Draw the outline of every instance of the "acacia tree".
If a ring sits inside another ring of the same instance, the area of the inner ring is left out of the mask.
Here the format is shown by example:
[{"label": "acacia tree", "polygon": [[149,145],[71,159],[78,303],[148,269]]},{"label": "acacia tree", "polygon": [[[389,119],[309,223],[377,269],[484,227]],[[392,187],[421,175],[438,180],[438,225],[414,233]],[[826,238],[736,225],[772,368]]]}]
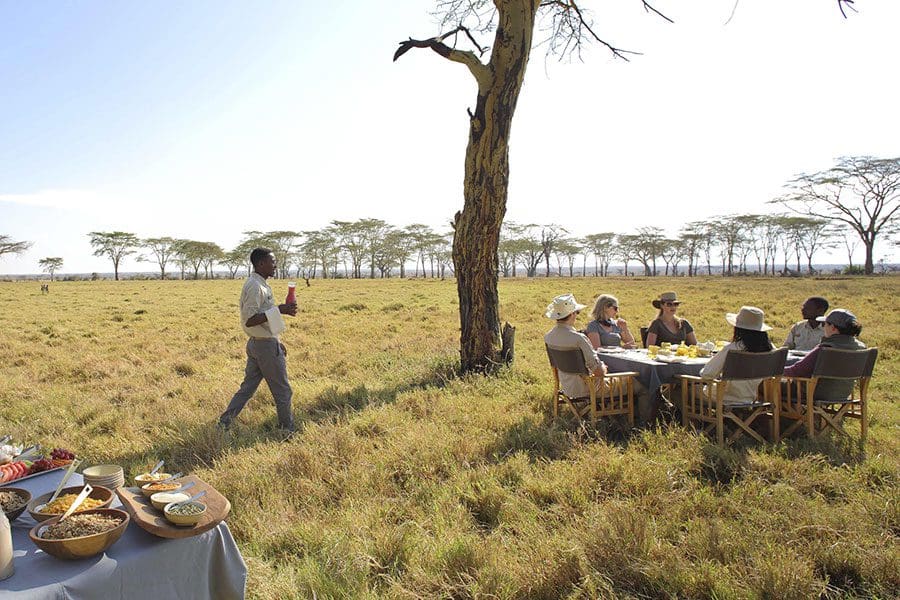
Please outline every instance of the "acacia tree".
[{"label": "acacia tree", "polygon": [[[630,53],[606,42],[597,35],[582,0],[437,0],[437,13],[443,15],[442,28],[452,28],[437,36],[422,40],[411,39],[401,42],[394,55],[394,61],[413,48],[428,48],[442,57],[467,66],[478,87],[474,108],[469,110],[469,136],[465,161],[463,209],[454,216],[453,260],[456,270],[461,330],[460,352],[462,371],[491,370],[501,359],[498,283],[498,249],[501,225],[506,209],[509,179],[509,143],[512,120],[530,56],[535,29],[539,24],[546,36],[542,41],[550,54],[579,54],[583,43],[596,42],[607,47],[615,57],[625,58]],[[480,47],[472,32],[494,36],[488,61],[481,61],[487,49]],[[452,37],[454,41],[463,33],[476,51],[463,51],[444,42]],[[646,0],[639,0],[646,10],[670,21]],[[837,0],[842,12],[845,4],[852,8],[852,0]]]},{"label": "acacia tree", "polygon": [[6,254],[20,254],[26,251],[31,247],[33,243],[28,241],[14,241],[10,236],[6,235],[0,234],[0,257]]},{"label": "acacia tree", "polygon": [[43,271],[49,273],[51,282],[54,280],[54,274],[63,267],[63,257],[47,257],[39,260],[39,265]]},{"label": "acacia tree", "polygon": [[866,156],[839,158],[833,168],[822,172],[810,174],[802,174],[789,183],[791,190],[788,194],[774,201],[783,204],[796,213],[829,221],[837,220],[847,224],[856,232],[865,248],[865,274],[874,273],[874,247],[878,237],[896,230],[900,216],[900,158],[882,159]]},{"label": "acacia tree", "polygon": [[[501,362],[498,280],[498,249],[501,225],[505,214],[509,180],[509,141],[512,121],[529,59],[536,25],[543,20],[549,29],[548,52],[561,54],[577,51],[583,42],[592,39],[604,44],[617,56],[624,57],[626,53],[606,43],[595,34],[585,13],[575,1],[520,0],[437,0],[438,12],[444,15],[443,26],[455,26],[449,32],[424,40],[411,39],[401,43],[394,56],[394,61],[412,48],[429,48],[446,59],[466,65],[478,85],[474,108],[470,110],[469,137],[465,159],[464,206],[453,218],[454,236],[452,255],[457,279],[461,330],[460,347],[462,371],[488,371]],[[463,33],[475,47],[475,51],[460,50],[443,43],[449,38]],[[494,41],[487,62],[481,60],[487,50],[477,43],[472,33],[493,35]]]},{"label": "acacia tree", "polygon": [[160,237],[158,238],[148,238],[141,241],[141,245],[149,250],[153,255],[160,269],[162,281],[166,279],[166,266],[176,253],[179,241],[171,237]]},{"label": "acacia tree", "polygon": [[114,268],[114,277],[117,282],[119,279],[119,268],[123,258],[136,252],[135,248],[140,247],[140,240],[132,233],[117,231],[111,232],[91,232],[88,234],[90,238],[90,243],[94,248],[94,256],[105,256],[112,260]]}]

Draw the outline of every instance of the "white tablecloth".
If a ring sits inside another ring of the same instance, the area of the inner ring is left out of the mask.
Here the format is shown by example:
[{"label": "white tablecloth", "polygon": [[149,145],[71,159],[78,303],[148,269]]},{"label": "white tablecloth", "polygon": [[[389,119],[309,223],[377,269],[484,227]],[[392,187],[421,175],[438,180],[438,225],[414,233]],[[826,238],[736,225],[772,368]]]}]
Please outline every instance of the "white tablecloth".
[{"label": "white tablecloth", "polygon": [[[12,523],[15,573],[11,578],[0,581],[0,599],[75,600],[79,599],[120,598],[158,600],[186,600],[205,599],[226,600],[244,598],[247,571],[243,559],[225,522],[198,536],[180,539],[164,539],[151,535],[132,522],[123,535],[106,553],[79,561],[64,561],[43,553],[29,539],[28,530],[36,524],[27,511]],[[62,469],[10,485],[30,490],[34,497],[55,489],[64,474]],[[82,484],[81,475],[73,474],[68,486]],[[112,507],[121,506],[115,497]]]}]

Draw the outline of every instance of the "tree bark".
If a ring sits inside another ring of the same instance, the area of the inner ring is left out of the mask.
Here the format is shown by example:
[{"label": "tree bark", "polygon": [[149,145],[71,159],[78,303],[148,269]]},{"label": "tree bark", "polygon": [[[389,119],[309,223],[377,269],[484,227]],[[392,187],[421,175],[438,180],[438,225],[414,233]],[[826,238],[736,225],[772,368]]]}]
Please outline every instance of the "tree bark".
[{"label": "tree bark", "polygon": [[498,23],[490,61],[488,65],[489,77],[480,78],[475,110],[471,112],[469,139],[465,157],[464,208],[455,215],[452,257],[457,278],[460,319],[460,355],[462,371],[490,371],[501,364],[498,280],[498,250],[501,225],[506,210],[509,176],[509,143],[511,124],[527,66],[539,0],[517,0],[498,4]]}]

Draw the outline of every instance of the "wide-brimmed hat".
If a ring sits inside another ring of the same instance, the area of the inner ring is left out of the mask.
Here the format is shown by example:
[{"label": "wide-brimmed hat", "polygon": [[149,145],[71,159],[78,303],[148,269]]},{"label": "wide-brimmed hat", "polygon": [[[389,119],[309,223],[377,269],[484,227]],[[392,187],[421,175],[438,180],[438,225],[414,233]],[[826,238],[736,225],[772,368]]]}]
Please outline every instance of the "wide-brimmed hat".
[{"label": "wide-brimmed hat", "polygon": [[566,294],[555,297],[551,303],[547,307],[545,313],[545,317],[556,320],[562,319],[577,311],[584,309],[585,305],[577,303],[573,294]]},{"label": "wide-brimmed hat", "polygon": [[655,308],[660,309],[663,303],[671,302],[677,305],[681,303],[677,299],[676,292],[666,292],[661,294],[659,298],[652,301],[652,304]]},{"label": "wide-brimmed hat", "polygon": [[853,313],[846,309],[837,308],[831,311],[827,315],[817,317],[817,321],[828,323],[839,328],[846,328],[858,319]]},{"label": "wide-brimmed hat", "polygon": [[768,331],[773,328],[764,323],[764,313],[760,308],[749,306],[743,306],[738,313],[726,313],[725,320],[733,326],[744,329],[758,331]]}]

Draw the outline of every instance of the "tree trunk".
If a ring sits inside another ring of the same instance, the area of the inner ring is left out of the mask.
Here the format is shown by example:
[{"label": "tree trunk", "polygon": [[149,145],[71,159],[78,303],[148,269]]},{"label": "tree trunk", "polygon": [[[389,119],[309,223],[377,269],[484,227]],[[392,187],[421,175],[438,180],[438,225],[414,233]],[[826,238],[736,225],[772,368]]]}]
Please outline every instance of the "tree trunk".
[{"label": "tree trunk", "polygon": [[465,157],[464,208],[455,215],[452,256],[457,280],[461,331],[460,344],[461,368],[463,372],[492,370],[501,363],[498,279],[498,249],[501,225],[506,211],[509,176],[509,156],[508,147],[512,120],[523,81],[532,44],[532,37],[539,0],[517,0],[499,5],[498,24],[490,61],[490,80],[480,83],[475,109],[471,114],[469,138]]},{"label": "tree trunk", "polygon": [[865,267],[864,267],[866,275],[872,275],[874,272],[873,249],[874,249],[874,239],[870,240],[866,239],[864,242],[866,255],[865,258]]}]

